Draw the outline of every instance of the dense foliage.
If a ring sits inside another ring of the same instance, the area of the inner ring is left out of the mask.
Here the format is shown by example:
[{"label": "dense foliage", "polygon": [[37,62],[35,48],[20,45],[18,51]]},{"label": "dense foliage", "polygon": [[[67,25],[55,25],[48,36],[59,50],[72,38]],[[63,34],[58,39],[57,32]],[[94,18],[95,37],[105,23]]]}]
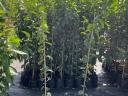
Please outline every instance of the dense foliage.
[{"label": "dense foliage", "polygon": [[1,96],[4,96],[4,94],[6,90],[9,86],[12,81],[11,71],[12,69],[10,66],[11,63],[15,56],[15,54],[14,52],[20,53],[23,54],[25,54],[21,52],[17,50],[17,49],[19,45],[20,40],[17,36],[15,32],[16,29],[14,25],[13,14],[11,14],[11,13],[7,11],[6,7],[4,6],[2,2],[0,2],[1,7],[0,8],[0,92]]},{"label": "dense foliage", "polygon": [[[87,78],[94,72],[93,67],[96,62],[96,58],[102,59],[101,57],[105,57],[109,65],[112,60],[122,59],[126,59],[128,52],[127,39],[128,33],[127,35],[128,27],[127,29],[128,21],[127,23],[128,7],[127,9],[128,1],[126,0],[0,0],[0,94],[4,93],[9,85],[11,77],[10,68],[11,61],[16,57],[20,60],[24,60],[24,66],[23,64],[24,71],[22,74],[21,80],[24,85],[33,87],[38,86],[40,81],[45,81],[45,96],[46,96],[46,84],[47,72],[50,68],[53,72],[52,77],[54,78],[55,72],[58,71],[60,75],[60,79],[64,81],[67,75],[71,83],[74,78],[78,80],[84,79],[83,84],[84,84],[83,91],[84,91],[86,83],[89,79]],[[25,54],[16,50],[18,49],[28,54],[25,56],[14,54],[14,52]],[[99,51],[99,55],[95,54]],[[80,85],[80,83],[77,84]]]}]

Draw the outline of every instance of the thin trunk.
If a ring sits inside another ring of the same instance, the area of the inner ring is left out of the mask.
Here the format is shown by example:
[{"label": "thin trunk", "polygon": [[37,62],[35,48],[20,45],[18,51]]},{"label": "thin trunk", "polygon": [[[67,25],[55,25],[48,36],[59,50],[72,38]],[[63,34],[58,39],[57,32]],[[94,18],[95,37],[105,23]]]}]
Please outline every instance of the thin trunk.
[{"label": "thin trunk", "polygon": [[61,75],[61,79],[62,81],[63,70],[64,58],[64,41],[62,45],[62,49],[61,56],[62,54],[62,59],[61,63],[62,63],[60,75]]},{"label": "thin trunk", "polygon": [[73,51],[71,55],[72,55],[71,58],[72,56],[71,61],[71,78],[73,74]]},{"label": "thin trunk", "polygon": [[72,53],[72,57],[71,70],[71,77],[73,74],[73,70],[74,58],[74,37],[73,39],[73,46]]},{"label": "thin trunk", "polygon": [[45,40],[44,42],[44,71],[45,83],[45,96],[47,96],[47,89],[46,82],[47,84],[46,79],[46,61],[45,54],[46,56],[45,51]]},{"label": "thin trunk", "polygon": [[[44,39],[43,43],[43,47],[44,51],[43,53],[44,65],[44,77],[45,81],[44,84],[45,82],[44,89],[45,87],[44,92],[44,96],[47,96],[47,80],[46,79],[47,77],[46,70],[47,72],[46,67],[46,56],[45,47],[46,49],[45,42],[45,37],[42,38]],[[45,35],[43,30],[43,36]]]},{"label": "thin trunk", "polygon": [[[75,57],[76,55],[75,59],[76,57],[75,61],[76,59],[76,74],[78,74],[78,57],[79,57],[77,53],[77,51]],[[76,51],[78,47],[77,48],[77,43],[76,46]]]},{"label": "thin trunk", "polygon": [[90,47],[88,51],[88,56],[87,60],[86,69],[85,73],[84,80],[83,92],[83,96],[85,96],[85,94],[86,82],[87,78],[88,68],[89,63],[88,65],[89,61],[90,57],[89,59],[90,55]]},{"label": "thin trunk", "polygon": [[[84,80],[83,92],[83,96],[85,96],[85,92],[86,84],[87,77],[89,64],[90,54],[91,48],[89,47],[87,55],[87,63],[85,67],[86,67],[85,73]],[[94,30],[93,29],[90,35],[90,39],[89,37],[90,40],[89,43],[91,46],[93,33]],[[95,21],[95,13],[94,15],[94,23]],[[94,24],[93,25],[94,27]]]},{"label": "thin trunk", "polygon": [[75,48],[75,30],[73,33],[73,43],[72,48],[73,46],[72,51],[72,57],[71,70],[71,77],[73,74],[73,69],[74,65],[73,67],[74,63],[74,56],[75,50],[74,52]]},{"label": "thin trunk", "polygon": [[[53,47],[52,45],[51,53],[52,58],[51,61],[51,70],[52,70],[53,58]],[[53,31],[52,33],[52,43],[53,45]],[[52,79],[52,75],[51,73],[51,77]]]},{"label": "thin trunk", "polygon": [[124,73],[125,68],[125,64],[123,67],[122,78],[123,81],[124,79],[124,75],[125,71]]},{"label": "thin trunk", "polygon": [[34,80],[35,70],[34,66],[33,65],[32,76],[32,80]]}]

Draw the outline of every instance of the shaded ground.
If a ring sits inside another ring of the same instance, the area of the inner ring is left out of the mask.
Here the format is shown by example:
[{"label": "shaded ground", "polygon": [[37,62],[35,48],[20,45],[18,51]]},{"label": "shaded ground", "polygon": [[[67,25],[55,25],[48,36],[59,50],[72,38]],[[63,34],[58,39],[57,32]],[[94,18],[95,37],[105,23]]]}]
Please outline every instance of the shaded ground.
[{"label": "shaded ground", "polygon": [[9,96],[41,96],[39,90],[35,89],[30,89],[24,88],[19,85],[19,83],[20,79],[19,81],[20,75],[16,75],[18,76],[14,76],[15,82],[14,80],[15,83],[10,87],[9,92]]},{"label": "shaded ground", "polygon": [[[97,75],[98,75],[99,85],[97,88],[92,89],[88,89],[87,92],[88,95],[86,96],[128,96],[128,90],[126,90],[112,86],[109,83],[109,82],[108,78],[106,74],[102,69],[102,62],[101,64],[98,60],[96,66],[97,67],[95,67]],[[23,64],[21,63],[20,63],[17,61],[15,61],[12,66],[13,66],[17,69],[18,73],[19,74],[15,74],[14,79],[14,83],[10,88],[8,91],[9,95],[10,96],[41,96],[40,92],[38,91],[40,90],[34,89],[29,89],[21,87],[19,83],[20,81],[20,74],[22,70],[20,66]],[[56,89],[52,91],[52,96],[83,96],[79,94],[81,94],[81,91],[77,89],[66,89],[64,90]]]},{"label": "shaded ground", "polygon": [[23,70],[21,67],[21,65],[24,63],[22,62],[14,61],[12,65],[13,67],[17,69],[17,73],[14,74],[14,82],[12,86],[10,87],[8,91],[9,95],[10,96],[41,96],[41,95],[38,89],[31,89],[25,88],[20,85],[20,81],[21,73]]},{"label": "shaded ground", "polygon": [[96,72],[98,76],[98,82],[99,84],[97,88],[93,89],[89,89],[87,93],[90,95],[88,96],[128,96],[128,90],[126,89],[122,89],[110,84],[110,81],[108,76],[104,71],[102,67],[102,63],[97,60],[96,66],[95,70],[96,68]]}]

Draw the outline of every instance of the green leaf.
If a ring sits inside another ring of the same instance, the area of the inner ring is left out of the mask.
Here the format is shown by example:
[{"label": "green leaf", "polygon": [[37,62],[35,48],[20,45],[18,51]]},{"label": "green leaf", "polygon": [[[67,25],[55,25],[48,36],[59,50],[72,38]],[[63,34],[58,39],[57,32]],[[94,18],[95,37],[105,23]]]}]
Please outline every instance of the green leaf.
[{"label": "green leaf", "polygon": [[29,37],[30,39],[30,34],[28,32],[24,31],[22,31],[28,39]]},{"label": "green leaf", "polygon": [[17,75],[17,71],[14,67],[10,66],[10,69],[9,67],[11,74],[15,75],[16,73]]},{"label": "green leaf", "polygon": [[82,36],[85,36],[86,34],[86,32],[80,32],[81,37]]},{"label": "green leaf", "polygon": [[0,9],[0,14],[4,14],[5,13],[4,10]]},{"label": "green leaf", "polygon": [[38,7],[39,11],[45,11],[46,7],[45,9],[45,6],[40,6]]},{"label": "green leaf", "polygon": [[25,52],[13,49],[12,50],[12,51],[21,55],[27,55],[27,53],[25,53]]},{"label": "green leaf", "polygon": [[16,35],[12,35],[8,37],[8,44],[10,45],[14,45],[18,46],[20,42],[20,40]]},{"label": "green leaf", "polygon": [[53,60],[53,57],[49,55],[46,56],[46,57],[51,60]]}]

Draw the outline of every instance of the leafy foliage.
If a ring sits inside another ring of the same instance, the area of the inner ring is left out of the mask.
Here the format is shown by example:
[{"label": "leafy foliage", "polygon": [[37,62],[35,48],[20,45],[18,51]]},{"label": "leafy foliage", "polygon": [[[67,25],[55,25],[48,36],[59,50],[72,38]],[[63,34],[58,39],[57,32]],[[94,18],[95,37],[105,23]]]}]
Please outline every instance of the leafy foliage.
[{"label": "leafy foliage", "polygon": [[[20,60],[24,60],[24,66],[23,64],[24,70],[23,77],[29,69],[30,76],[28,81],[35,80],[46,79],[46,72],[48,67],[54,71],[59,70],[62,80],[66,72],[71,78],[70,79],[74,76],[79,77],[80,74],[87,77],[93,69],[96,59],[105,56],[107,63],[113,59],[126,59],[128,54],[127,45],[128,30],[127,26],[128,24],[127,20],[128,10],[127,6],[128,2],[127,0],[1,0],[0,3],[0,54],[0,72],[1,78],[0,85],[1,93],[3,93],[9,85],[12,77],[11,76],[9,67],[12,60],[15,56]],[[23,55],[28,54],[25,56],[20,56],[14,53],[18,53]],[[101,54],[96,55],[97,50]],[[39,82],[37,80],[36,84]],[[18,51],[20,50],[25,52]],[[81,72],[81,68],[83,69]]]},{"label": "leafy foliage", "polygon": [[9,16],[10,12],[7,12],[5,9],[3,2],[0,2],[0,6],[1,4],[0,9],[0,95],[3,96],[4,96],[4,94],[6,90],[9,86],[12,81],[12,77],[10,69],[10,65],[15,55],[13,54],[15,54],[14,51],[14,49],[16,53],[21,53],[21,52],[17,50],[17,49],[19,45],[20,40],[15,33],[16,28],[15,27],[13,23],[14,23],[10,15]]}]

